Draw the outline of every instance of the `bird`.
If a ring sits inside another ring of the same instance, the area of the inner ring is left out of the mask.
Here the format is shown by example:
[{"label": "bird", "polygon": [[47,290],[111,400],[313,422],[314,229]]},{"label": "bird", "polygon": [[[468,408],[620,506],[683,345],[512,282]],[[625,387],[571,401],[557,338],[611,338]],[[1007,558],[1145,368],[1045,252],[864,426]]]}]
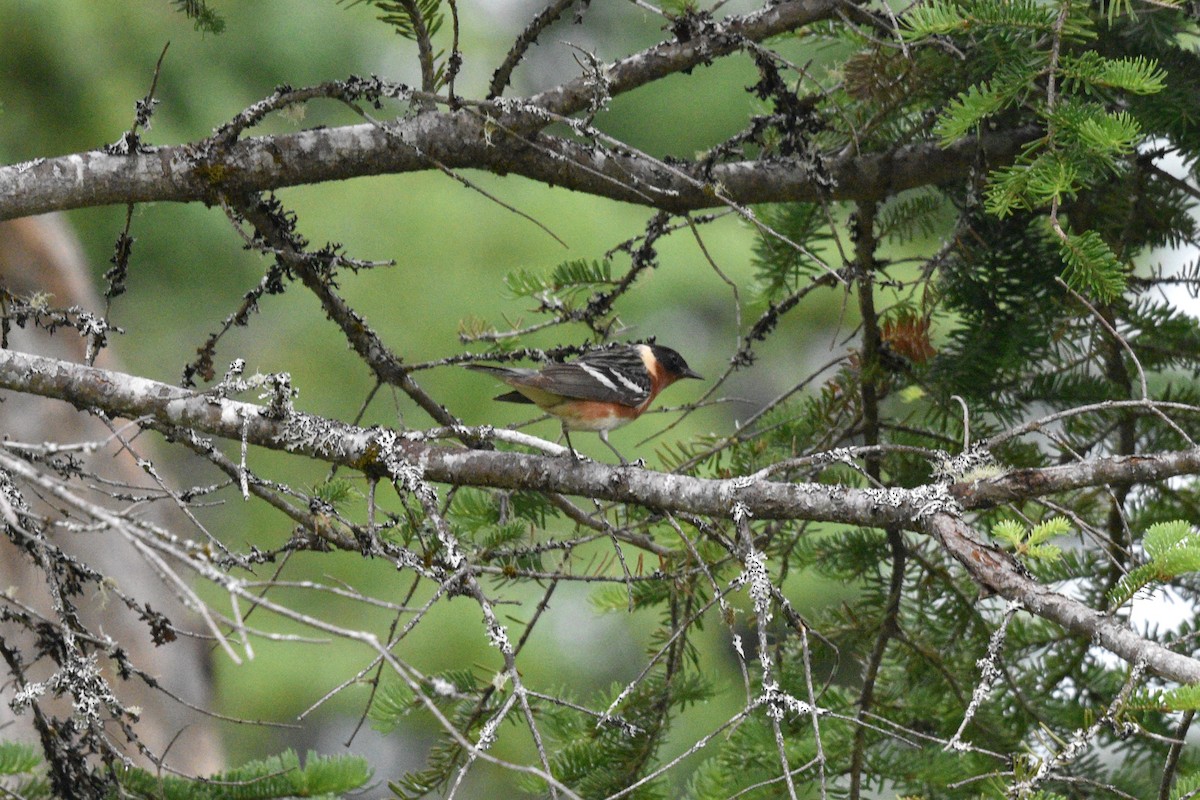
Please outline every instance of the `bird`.
[{"label": "bird", "polygon": [[594,431],[623,464],[628,463],[609,441],[608,432],[638,418],[663,389],[681,379],[702,379],[701,375],[692,370],[678,352],[662,345],[638,343],[591,351],[571,362],[550,364],[540,369],[516,368],[474,363],[464,364],[467,368],[493,375],[515,390],[495,397],[498,401],[533,404],[560,420],[571,458],[578,460],[568,434],[573,430]]}]

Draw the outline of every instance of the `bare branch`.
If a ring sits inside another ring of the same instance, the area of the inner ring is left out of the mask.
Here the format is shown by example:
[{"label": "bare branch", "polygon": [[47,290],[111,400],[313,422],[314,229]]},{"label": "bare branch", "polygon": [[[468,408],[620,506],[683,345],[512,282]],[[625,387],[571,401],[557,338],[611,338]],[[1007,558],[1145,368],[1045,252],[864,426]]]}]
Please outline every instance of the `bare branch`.
[{"label": "bare branch", "polygon": [[[710,28],[689,36],[686,41],[666,42],[611,64],[605,70],[608,91],[613,95],[624,93],[672,74],[684,72],[740,49],[745,42],[755,42],[823,20],[833,18],[843,6],[853,4],[835,0],[795,0],[777,4],[745,16],[733,16]],[[587,75],[529,98],[532,104],[555,114],[568,115],[587,109],[593,98],[593,89]]]},{"label": "bare branch", "polygon": [[510,82],[512,73],[524,57],[530,46],[535,43],[542,32],[559,18],[563,12],[577,0],[552,0],[545,8],[538,12],[517,38],[502,63],[495,71],[489,85],[488,97],[493,98],[501,95]]}]

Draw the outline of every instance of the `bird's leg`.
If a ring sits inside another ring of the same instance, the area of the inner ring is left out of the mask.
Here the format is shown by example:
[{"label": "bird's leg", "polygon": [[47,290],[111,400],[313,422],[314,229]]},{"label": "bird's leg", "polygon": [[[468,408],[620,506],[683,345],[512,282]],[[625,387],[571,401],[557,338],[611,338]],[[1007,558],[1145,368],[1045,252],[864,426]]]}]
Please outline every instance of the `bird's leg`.
[{"label": "bird's leg", "polygon": [[608,431],[604,430],[599,430],[598,434],[602,442],[611,450],[616,454],[623,466],[627,466],[630,464],[615,447],[611,443],[608,438]]},{"label": "bird's leg", "polygon": [[568,451],[572,460],[576,462],[580,462],[580,456],[576,452],[572,445],[566,425],[562,425],[562,432],[567,444]]}]

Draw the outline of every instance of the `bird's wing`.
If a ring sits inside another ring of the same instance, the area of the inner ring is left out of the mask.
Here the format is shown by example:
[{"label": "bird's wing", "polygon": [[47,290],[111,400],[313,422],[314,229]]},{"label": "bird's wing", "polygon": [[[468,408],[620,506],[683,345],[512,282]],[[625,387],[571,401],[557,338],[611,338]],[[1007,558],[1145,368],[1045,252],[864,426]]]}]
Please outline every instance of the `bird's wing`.
[{"label": "bird's wing", "polygon": [[649,398],[652,387],[651,379],[638,353],[629,351],[601,351],[587,355],[572,363],[549,365],[527,381],[528,385],[569,398],[614,403],[631,407],[639,406]]}]

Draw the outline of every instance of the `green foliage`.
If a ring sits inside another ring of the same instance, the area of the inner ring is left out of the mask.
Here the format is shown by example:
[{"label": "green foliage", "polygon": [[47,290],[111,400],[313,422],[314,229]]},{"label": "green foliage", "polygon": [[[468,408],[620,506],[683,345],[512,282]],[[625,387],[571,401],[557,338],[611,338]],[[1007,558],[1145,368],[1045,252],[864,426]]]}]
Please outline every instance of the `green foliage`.
[{"label": "green foliage", "polygon": [[1188,800],[1195,797],[1200,790],[1200,771],[1184,775],[1179,775],[1171,789],[1170,800]]},{"label": "green foliage", "polygon": [[[448,517],[454,523],[456,535],[479,546],[490,556],[502,550],[515,548],[521,540],[528,538],[532,530],[545,526],[548,520],[559,515],[558,511],[541,496],[531,492],[516,492],[509,494],[494,494],[470,488],[463,488],[456,492]],[[533,552],[521,554],[518,547],[505,562],[508,567],[537,569],[541,566],[539,556]]]},{"label": "green foliage", "polygon": [[176,9],[183,12],[189,19],[193,20],[196,30],[214,34],[221,34],[225,28],[225,20],[215,11],[211,8],[206,0],[170,0]]},{"label": "green foliage", "polygon": [[1200,684],[1191,684],[1173,688],[1163,693],[1164,704],[1169,711],[1193,711],[1200,710]]},{"label": "green foliage", "polygon": [[1036,525],[1031,529],[1018,521],[1005,519],[998,522],[992,527],[992,535],[1004,542],[1010,547],[1016,556],[1040,560],[1049,560],[1061,558],[1062,548],[1045,543],[1050,539],[1067,534],[1071,528],[1069,521],[1062,517],[1053,517]]},{"label": "green foliage", "polygon": [[43,762],[40,752],[30,745],[18,742],[5,741],[0,743],[0,775],[10,776],[33,772]]},{"label": "green foliage", "polygon": [[[410,687],[400,679],[381,682],[373,697],[368,716],[374,728],[384,734],[389,734],[408,723],[410,716],[423,707]],[[428,680],[435,702],[449,708],[456,707],[463,697],[472,698],[478,696],[478,687],[474,678],[468,671],[448,671],[438,676],[429,676]],[[418,777],[408,786],[424,785]],[[405,780],[415,778],[408,775]]]},{"label": "green foliage", "polygon": [[[711,683],[692,670],[677,671],[669,668],[658,670],[639,683],[616,710],[612,723],[597,723],[596,718],[562,706],[552,705],[544,708],[545,728],[553,773],[584,797],[605,797],[627,788],[653,763],[653,754],[660,746],[672,713],[712,697]],[[643,784],[628,796],[648,800],[664,800],[672,796],[667,782],[660,778]],[[544,783],[530,779],[525,784],[526,791],[541,796],[547,791]],[[593,705],[603,708],[608,704],[601,697]],[[610,691],[613,697],[625,688],[617,686]]]},{"label": "green foliage", "polygon": [[332,478],[316,486],[311,490],[314,496],[334,507],[338,507],[359,496],[360,494],[351,480],[343,478]]},{"label": "green foliage", "polygon": [[988,188],[986,210],[1002,218],[1018,210],[1034,210],[1053,201],[1058,202],[1075,194],[1079,187],[1079,166],[1060,153],[1044,152],[1034,157],[996,171]]},{"label": "green foliage", "polygon": [[672,15],[677,16],[693,13],[696,9],[696,0],[666,0],[661,5],[664,10]]},{"label": "green foliage", "polygon": [[38,748],[24,742],[4,741],[0,743],[0,794],[32,800],[39,800],[53,797],[50,784],[46,777],[41,753]]},{"label": "green foliage", "polygon": [[971,86],[957,97],[942,114],[933,130],[944,145],[948,145],[978,126],[984,118],[995,113],[1006,105],[1004,95],[985,84]]},{"label": "green foliage", "polygon": [[1029,0],[1009,3],[992,3],[985,0],[970,0],[966,3],[953,0],[937,0],[913,8],[904,18],[906,37],[916,41],[930,36],[966,34],[981,28],[995,28],[1006,32],[1035,33],[1047,33],[1051,31],[1057,15],[1053,6]]},{"label": "green foliage", "polygon": [[1150,585],[1170,581],[1185,573],[1200,571],[1200,533],[1186,521],[1177,520],[1153,524],[1147,531],[1143,540],[1147,561],[1124,575],[1110,593],[1109,600],[1113,607],[1120,606],[1132,599],[1135,594]]},{"label": "green foliage", "polygon": [[427,36],[432,37],[440,28],[444,19],[440,0],[351,0],[350,7],[365,2],[375,7],[380,13],[379,19],[392,27],[397,34],[409,40],[415,40],[418,35],[418,24],[423,27]]},{"label": "green foliage", "polygon": [[[1099,37],[1096,24],[1077,4],[951,2],[941,0],[916,7],[905,16],[905,35],[915,43],[937,36],[961,37],[964,48],[993,38],[993,48],[976,48],[982,78],[969,83],[943,105],[933,133],[947,146],[977,128],[987,120],[1022,112],[1045,127],[1045,135],[1029,143],[1013,164],[992,171],[986,187],[986,210],[1001,217],[1020,211],[1056,210],[1122,170],[1145,133],[1137,114],[1113,105],[1114,93],[1138,97],[1157,95],[1169,87],[1167,74],[1154,58],[1142,54],[1111,57],[1098,48],[1078,49]],[[1065,278],[1074,289],[1108,303],[1124,289],[1125,271],[1111,246],[1097,230],[1084,229],[1081,219],[1075,222],[1076,232],[1062,234],[1061,255],[1067,266]],[[1039,91],[1046,71],[1053,71],[1056,93]],[[1043,36],[1055,41],[1055,61],[1044,48]]]},{"label": "green foliage", "polygon": [[[755,207],[756,218],[784,237],[757,236],[751,265],[759,317],[743,324],[734,364],[740,370],[770,360],[728,396],[788,397],[746,425],[716,424],[709,435],[653,445],[665,468],[713,479],[768,473],[773,480],[877,487],[928,484],[940,453],[959,452],[965,437],[962,398],[973,443],[1032,419],[1083,404],[1137,398],[1137,366],[1147,370],[1155,397],[1199,403],[1200,324],[1162,299],[1141,263],[1150,247],[1196,241],[1190,189],[1157,169],[1151,148],[1173,148],[1188,165],[1200,154],[1200,59],[1190,47],[1195,22],[1166,8],[1131,18],[1127,6],[1035,1],[934,0],[896,9],[900,27],[884,36],[885,16],[838,18],[788,41],[799,49],[821,42],[811,61],[762,59],[756,117],[728,142],[705,150],[704,168],[757,158],[812,175],[855,156],[887,158],[906,146],[1012,139],[1002,159],[980,147],[974,180],[881,194],[877,202],[840,203],[836,180],[815,201]],[[644,662],[616,665],[620,683],[604,693],[579,683],[517,700],[492,651],[470,670],[421,682],[440,714],[470,742],[497,735],[497,751],[540,767],[519,702],[527,700],[553,775],[585,798],[621,793],[716,728],[706,747],[627,797],[787,797],[780,775],[783,756],[795,770],[798,795],[818,797],[821,769],[836,796],[858,769],[864,794],[966,798],[1014,793],[1010,771],[1024,779],[1106,711],[1128,678],[1084,641],[1024,611],[1012,617],[995,663],[1001,674],[957,739],[977,749],[946,747],[962,726],[1002,611],[935,542],[920,533],[763,519],[734,524],[584,501],[578,527],[540,495],[459,487],[447,496],[446,519],[489,596],[529,605],[505,618],[511,641],[539,641],[520,625],[558,606],[569,578],[603,579],[588,594],[593,611],[629,616],[648,644]],[[1115,486],[1056,494],[1072,523],[1034,503],[974,512],[970,522],[993,534],[1039,582],[1064,585],[1092,608],[1112,610],[1141,589],[1200,569],[1193,533],[1170,539],[1196,506],[1194,486],[1157,494]],[[1187,447],[1200,436],[1200,420],[1108,406],[1054,421],[993,449],[992,472],[1072,462],[1085,456]],[[1189,687],[1156,696],[1137,711],[1148,736],[1118,743],[1106,726],[1089,752],[1060,766],[1031,797],[1055,798],[1101,783],[1132,796],[1152,796],[1172,731],[1171,711],[1196,705]],[[503,287],[553,324],[617,318],[610,301],[632,282],[606,258],[575,258],[546,270],[512,270]],[[469,758],[457,740],[441,734],[422,769],[393,780],[391,792],[406,799],[447,792]],[[403,682],[384,682],[374,695],[369,718],[383,732],[428,721],[428,709]],[[794,611],[771,599],[772,619],[756,619],[742,576],[746,533]],[[437,31],[440,4],[385,3],[408,38],[418,17]],[[435,558],[445,546],[415,510],[402,542]],[[816,350],[824,361],[827,340],[846,358],[817,377],[807,371]],[[675,223],[664,213],[636,243],[658,247]],[[797,701],[787,708],[747,707],[769,687]],[[1146,564],[1131,564],[1128,530],[1146,530]],[[851,276],[817,307],[829,265]],[[495,347],[545,346],[542,322],[536,335],[504,337]],[[863,274],[869,267],[875,319],[862,320]],[[698,728],[687,727],[701,704],[720,708]],[[882,446],[869,458],[841,451],[870,441]],[[796,317],[837,321],[816,335]],[[1061,278],[1095,307],[1085,310],[1057,281]],[[672,0],[668,13],[691,14],[694,3]],[[544,797],[546,784],[526,776],[524,789]],[[877,352],[867,352],[868,329],[883,339]],[[1123,765],[1095,756],[1119,747]],[[1096,317],[1107,319],[1125,340],[1116,342]],[[537,568],[540,582],[522,581],[521,570]],[[874,214],[872,230],[846,230]],[[675,25],[680,41],[700,29]],[[617,562],[610,533],[630,562]],[[528,597],[547,598],[531,616]],[[1073,526],[1085,533],[1060,548]],[[507,707],[506,725],[488,726]]]},{"label": "green foliage", "polygon": [[1116,89],[1135,94],[1146,95],[1160,93],[1166,87],[1166,74],[1154,61],[1142,56],[1131,58],[1107,59],[1092,49],[1075,54],[1067,54],[1061,60],[1059,66],[1065,89],[1091,91],[1097,87]]},{"label": "green foliage", "polygon": [[[693,773],[683,797],[689,800],[717,800],[737,795],[754,800],[768,800],[781,797],[782,782],[778,780],[777,762],[773,763],[770,756],[775,746],[771,725],[755,718],[739,726],[728,738],[727,745],[721,754],[708,759]],[[794,744],[786,750],[791,764],[806,764],[815,755],[812,748],[796,744],[797,737],[793,735],[787,739]],[[850,745],[844,736],[833,734],[826,744],[833,749]],[[789,734],[798,734],[798,726],[790,721],[784,729]],[[803,774],[795,782],[801,786],[811,785]],[[831,708],[841,708],[840,704],[832,698]],[[815,797],[815,793],[801,793],[801,797]],[[758,785],[756,789],[747,791],[746,787]],[[784,788],[782,796],[787,796]]]},{"label": "green foliage", "polygon": [[414,708],[415,694],[407,684],[399,680],[386,681],[378,687],[368,712],[368,716],[374,727],[382,733],[390,733],[402,724],[402,720]]},{"label": "green foliage", "polygon": [[1099,154],[1107,166],[1113,169],[1117,167],[1116,157],[1131,154],[1141,135],[1140,126],[1134,118],[1124,111],[1113,114],[1100,112],[1096,109],[1085,109],[1075,118],[1064,118],[1062,130],[1076,136],[1080,144],[1089,150],[1089,154]]},{"label": "green foliage", "polygon": [[[830,291],[809,291],[826,265],[857,267],[857,248],[873,245],[845,232],[874,203],[840,203],[836,181],[816,201],[755,207],[756,217],[791,241],[764,235],[755,240],[752,271],[764,322],[743,325],[737,368],[766,364],[727,393],[754,402],[799,388],[744,428],[744,408],[715,419],[708,435],[653,445],[666,468],[715,479],[769,472],[772,480],[909,487],[930,481],[933,451],[958,452],[964,439],[962,397],[974,442],[1028,420],[1081,404],[1138,398],[1137,365],[1146,370],[1156,398],[1199,405],[1200,323],[1162,299],[1156,277],[1141,265],[1151,247],[1196,243],[1191,190],[1155,168],[1157,149],[1174,149],[1186,165],[1200,154],[1200,60],[1194,49],[1195,21],[1170,9],[1044,1],[934,0],[895,10],[900,33],[882,30],[887,15],[846,15],[789,38],[788,46],[825,48],[789,61],[763,115],[712,154],[712,164],[760,158],[818,176],[835,159],[887,157],[901,147],[1021,134],[1024,149],[1000,162],[980,149],[975,180],[880,196],[874,226],[874,319],[859,320],[860,274]],[[648,643],[646,661],[618,666],[621,684],[599,693],[582,680],[528,701],[556,777],[587,798],[619,793],[730,718],[764,690],[764,662],[779,690],[822,709],[817,720],[793,707],[777,715],[782,745],[802,796],[819,796],[816,726],[831,797],[860,769],[865,796],[996,797],[1012,792],[1008,770],[1030,777],[1038,761],[1093,723],[1122,688],[1127,672],[1095,657],[1094,647],[1023,611],[1012,619],[998,663],[1003,676],[963,731],[966,753],[944,746],[962,725],[998,615],[997,606],[931,539],[917,533],[765,519],[746,522],[749,537],[802,622],[774,602],[761,641],[740,576],[740,529],[719,518],[703,519],[573,500],[588,517],[577,528],[543,495],[458,487],[444,495],[446,522],[518,642],[536,597],[545,597],[548,620],[574,577],[606,579],[589,594],[593,610],[632,616]],[[978,511],[970,520],[1005,544],[1045,584],[1067,583],[1088,606],[1112,610],[1143,589],[1200,570],[1200,545],[1182,520],[1195,516],[1195,486],[1156,492],[1115,486],[1056,495],[1086,533],[1063,550],[1050,541],[1070,531],[1064,517],[1043,518],[1036,504]],[[622,797],[785,797],[774,722],[760,705],[717,734],[682,764]],[[1108,407],[1041,426],[1035,434],[995,447],[996,471],[1068,463],[1085,456],[1188,447],[1200,437],[1200,420]],[[1035,796],[1049,799],[1105,782],[1132,796],[1152,796],[1172,731],[1169,711],[1196,707],[1195,687],[1182,687],[1146,702],[1141,725],[1156,736],[1118,742],[1105,727],[1093,749],[1120,752],[1120,767],[1090,754],[1064,765]],[[498,756],[537,764],[519,704],[490,650],[470,670],[427,677],[421,687],[450,725],[475,743],[507,702]],[[509,273],[503,286],[555,322],[577,322],[593,310],[616,319],[606,301],[626,283],[607,257]],[[399,798],[445,793],[469,758],[457,741],[440,734],[424,767],[389,784]],[[346,766],[338,789],[319,772],[299,788],[287,776],[302,771],[294,757],[259,763],[239,774],[237,791],[340,793],[363,773]],[[384,733],[429,722],[429,709],[403,681],[384,681],[373,696],[369,719]],[[382,535],[435,563],[446,547],[415,503]],[[370,3],[405,38],[440,31],[443,3]],[[200,788],[131,772],[130,795],[174,797]],[[312,489],[335,507],[356,499],[350,483],[338,479]],[[903,332],[929,346],[927,359],[910,358],[894,322],[917,320]],[[831,347],[846,358],[810,381],[808,363]],[[1130,563],[1127,530],[1145,530],[1146,564]],[[872,438],[882,445],[877,457],[829,455]],[[608,534],[618,535],[636,580],[625,582]],[[1082,309],[1055,280],[1060,277],[1095,304],[1097,314]],[[1175,794],[1200,785],[1193,767],[1184,764]],[[522,579],[522,569],[563,572],[555,581]],[[704,307],[687,313],[715,330],[717,314]],[[719,709],[693,729],[689,717],[702,704]],[[866,330],[881,331],[880,352],[866,353]],[[1109,319],[1137,360],[1096,322]],[[690,14],[691,0],[669,0],[668,13]],[[781,155],[788,134],[812,147]],[[444,587],[453,604],[470,603],[456,583]],[[809,319],[832,320],[825,331],[801,326]],[[547,786],[529,778],[524,788],[543,797]],[[599,716],[621,693],[634,684],[603,722]],[[496,343],[497,348],[521,347],[525,336]],[[522,678],[544,671],[521,660]]]},{"label": "green foliage", "polygon": [[[1059,278],[1111,318],[1163,397],[1196,398],[1190,375],[1200,368],[1200,328],[1195,319],[1147,291],[1156,284],[1132,278],[1132,265],[1150,247],[1196,239],[1192,196],[1145,165],[1146,143],[1162,136],[1196,158],[1200,62],[1191,50],[1168,44],[1196,27],[1168,11],[1110,23],[1085,4],[934,1],[916,5],[900,16],[907,52],[879,45],[870,33],[829,37],[851,54],[831,77],[846,84],[826,107],[829,149],[882,150],[933,137],[945,146],[971,135],[1027,126],[1036,131],[1011,163],[996,166],[972,188],[889,196],[879,207],[873,234],[899,242],[930,233],[947,241],[938,257],[920,261],[920,278],[888,263],[876,274],[875,308],[901,308],[932,320],[932,357],[925,363],[889,364],[879,383],[882,442],[950,450],[962,440],[962,412],[950,395],[965,399],[974,442],[1019,421],[1082,404],[1137,397],[1135,367],[1126,353],[1058,283]],[[784,531],[765,523],[755,528],[771,563],[856,589],[854,602],[819,609],[806,622],[837,645],[837,663],[865,664],[892,623],[899,632],[878,663],[872,713],[945,740],[961,725],[995,621],[957,566],[919,537],[907,538],[902,600],[892,616],[888,613],[891,548],[882,531],[805,525]],[[1062,743],[1090,725],[1126,679],[1125,671],[1091,660],[1087,642],[1073,642],[1056,627],[1022,614],[1011,620],[1002,656],[1003,672],[1022,692],[996,690],[965,731],[965,740],[1006,755]],[[742,475],[861,439],[863,376],[857,362],[761,417],[750,431],[670,447],[669,465],[693,464],[715,476]],[[1112,608],[1150,567],[1118,566],[1086,536],[1069,549],[1051,541],[1074,527],[1062,516],[1029,525],[1012,520],[1039,517],[1041,510],[1020,507],[978,515],[1042,583],[1070,582],[1092,608]],[[1011,442],[993,454],[1004,469],[1069,462],[1087,453],[1190,447],[1200,425],[1188,416],[1163,425],[1148,415],[1115,410],[1062,419],[1044,442]],[[960,780],[1007,768],[981,755],[946,752],[941,746],[897,745],[888,735],[863,733],[863,787],[897,795],[977,797],[978,781],[947,791]],[[698,767],[687,787],[690,798],[787,796],[778,781],[748,792],[745,787],[779,778],[779,757],[769,723],[750,717]],[[771,309],[808,288],[820,268],[809,255],[765,236],[755,247],[754,274]],[[828,221],[863,208],[798,202],[758,209],[759,217],[813,254],[829,257]],[[1114,771],[1088,755],[1068,769],[1145,797],[1156,792],[1164,746],[1141,741],[1126,767]],[[1194,490],[1127,503],[1128,525],[1146,528],[1194,514]],[[846,775],[856,735],[824,716],[821,727],[827,770]],[[889,453],[879,460],[885,485],[912,485],[929,480],[928,459]],[[832,672],[819,704],[831,715],[854,716],[859,698],[857,668],[849,681]],[[1080,491],[1061,500],[1077,518],[1103,529],[1111,512],[1110,496]],[[865,484],[862,474],[835,462],[771,473],[777,478]],[[784,645],[774,654],[781,684],[804,699],[803,659]],[[811,719],[785,718],[789,763],[808,763]],[[628,608],[628,591],[616,585],[592,595],[596,605],[618,613]],[[1140,723],[1170,736],[1168,707],[1148,706]],[[647,589],[636,595],[635,608],[672,601]],[[1035,759],[1016,758],[1018,775],[1035,775]],[[999,778],[988,791],[1002,796],[1012,784]],[[1063,786],[1049,782],[1039,796],[1057,797]],[[938,217],[958,213],[953,233]],[[797,785],[811,788],[817,777],[801,773]],[[1172,569],[1191,564],[1172,550]],[[839,256],[854,257],[844,240]]]},{"label": "green foliage", "polygon": [[1117,171],[1123,157],[1130,153],[1141,132],[1137,121],[1126,112],[1110,114],[1092,104],[1064,103],[1048,116],[1054,131],[1056,147],[1029,152],[1012,165],[996,171],[988,188],[986,209],[1002,218],[1016,210],[1032,210],[1074,199],[1086,187]]},{"label": "green foliage", "polygon": [[130,767],[118,775],[123,795],[140,798],[157,798],[161,800],[205,800],[209,798],[227,800],[264,800],[290,797],[337,798],[363,787],[371,778],[371,771],[365,759],[357,756],[322,756],[310,750],[302,766],[298,755],[290,749],[276,756],[249,762],[242,766],[213,776],[206,782],[170,775],[161,775]]},{"label": "green foliage", "polygon": [[[1200,351],[1200,324],[1194,316],[1181,309],[1157,304],[1144,297],[1131,306],[1127,312],[1131,329],[1139,335],[1152,337],[1155,344],[1138,354],[1143,367],[1154,370],[1186,370],[1192,366],[1192,354]],[[1184,402],[1188,402],[1186,395],[1175,395]]]},{"label": "green foliage", "polygon": [[612,274],[612,264],[608,259],[600,260],[577,259],[559,263],[548,276],[525,269],[516,270],[505,275],[505,284],[511,294],[516,297],[535,297],[548,293],[552,295],[564,294],[569,298],[576,298],[579,293],[592,291],[597,287],[610,286],[615,284]]},{"label": "green foliage", "polygon": [[469,530],[476,530],[499,523],[501,514],[500,504],[494,495],[471,487],[466,487],[456,492],[452,509],[455,522]]},{"label": "green foliage", "polygon": [[1079,235],[1068,233],[1061,244],[1060,253],[1066,265],[1064,278],[1069,286],[1083,294],[1094,297],[1103,302],[1112,302],[1120,295],[1124,287],[1125,269],[1107,243],[1094,231],[1086,231]]},{"label": "green foliage", "polygon": [[624,613],[629,610],[631,601],[633,610],[659,607],[669,596],[669,592],[659,582],[639,581],[628,586],[613,584],[604,586],[591,593],[590,597],[592,604],[598,611]]},{"label": "green foliage", "polygon": [[[503,700],[494,689],[484,691],[470,670],[452,670],[430,680],[434,691],[429,695],[449,721],[467,737],[477,736],[480,729],[497,710]],[[462,765],[465,755],[463,750],[455,740],[441,739],[435,744],[428,755],[425,769],[406,773],[388,784],[395,797],[416,800],[445,786],[453,777]],[[373,725],[386,727],[399,725],[408,710],[394,701],[403,698],[395,694],[387,707],[381,706],[372,710]]]},{"label": "green foliage", "polygon": [[950,210],[944,198],[939,193],[929,190],[919,190],[897,196],[880,211],[877,224],[880,237],[902,243],[918,237],[930,237],[948,220]]},{"label": "green foliage", "polygon": [[1129,109],[1139,120],[1145,129],[1159,133],[1186,152],[1194,153],[1200,146],[1200,115],[1193,102],[1200,88],[1200,55],[1192,48],[1178,46],[1174,37],[1186,34],[1186,28],[1181,29],[1179,17],[1164,15],[1146,15],[1140,20],[1123,25],[1117,29],[1122,35],[1111,43],[1114,54],[1126,58],[1152,58],[1165,73],[1164,90],[1156,95],[1133,95],[1128,98]]},{"label": "green foliage", "polygon": [[761,294],[770,301],[794,290],[802,279],[822,269],[813,256],[823,257],[832,238],[825,211],[819,203],[795,203],[769,206],[757,210],[763,222],[791,242],[803,246],[803,251],[774,236],[764,235],[756,239],[754,249],[755,276],[761,287]]},{"label": "green foliage", "polygon": [[[962,322],[952,326],[939,356],[932,364],[930,382],[941,391],[966,397],[971,405],[997,411],[1019,412],[1023,399],[1019,394],[1029,388],[1030,369],[1052,360],[1056,351],[1055,329],[1066,319],[1055,277],[1063,270],[1057,248],[1042,226],[1023,214],[1001,221],[979,215],[967,221],[972,234],[944,262],[939,281],[944,307]],[[1053,370],[1055,380],[1062,381],[1061,370]]]}]

